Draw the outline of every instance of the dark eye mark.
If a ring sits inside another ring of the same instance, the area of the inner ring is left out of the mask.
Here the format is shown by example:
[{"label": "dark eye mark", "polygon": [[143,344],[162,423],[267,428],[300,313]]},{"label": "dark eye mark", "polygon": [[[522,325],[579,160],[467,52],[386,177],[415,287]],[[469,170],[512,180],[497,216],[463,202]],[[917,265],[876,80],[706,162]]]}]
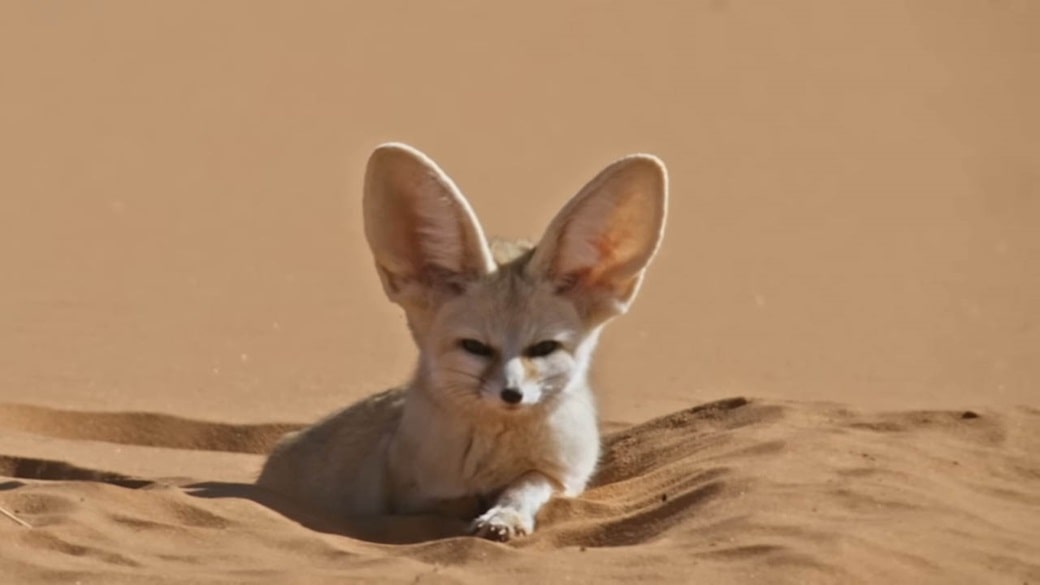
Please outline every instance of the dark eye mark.
[{"label": "dark eye mark", "polygon": [[557,351],[562,347],[560,343],[554,340],[546,340],[537,343],[527,348],[524,353],[528,357],[532,358],[545,357]]},{"label": "dark eye mark", "polygon": [[489,357],[494,354],[494,350],[489,346],[475,339],[461,339],[459,342],[459,346],[468,353],[482,357]]}]

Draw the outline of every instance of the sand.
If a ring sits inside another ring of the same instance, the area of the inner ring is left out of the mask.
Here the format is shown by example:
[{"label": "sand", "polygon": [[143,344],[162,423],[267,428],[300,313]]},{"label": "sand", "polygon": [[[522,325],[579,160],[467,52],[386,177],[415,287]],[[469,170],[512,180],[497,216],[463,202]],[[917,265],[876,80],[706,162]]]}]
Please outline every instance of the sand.
[{"label": "sand", "polygon": [[[413,583],[560,582],[591,583],[1040,583],[1040,113],[1040,7],[1023,1],[910,4],[895,2],[706,2],[347,3],[12,3],[0,9],[0,268],[0,509],[0,583]],[[633,310],[606,330],[594,367],[607,448],[593,487],[579,499],[551,501],[534,536],[505,545],[460,536],[461,524],[432,516],[344,522],[315,516],[249,485],[277,437],[353,400],[407,380],[415,356],[400,312],[383,298],[360,228],[360,175],[369,150],[386,139],[407,141],[429,153],[456,179],[493,235],[536,237],[561,203],[607,162],[630,151],[654,152],[670,166],[672,195],[667,235]]]}]

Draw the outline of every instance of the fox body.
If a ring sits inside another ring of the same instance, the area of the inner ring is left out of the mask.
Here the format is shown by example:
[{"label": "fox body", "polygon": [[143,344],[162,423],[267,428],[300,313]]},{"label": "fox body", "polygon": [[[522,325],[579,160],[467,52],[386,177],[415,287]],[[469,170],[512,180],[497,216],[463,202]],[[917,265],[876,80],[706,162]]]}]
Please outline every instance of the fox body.
[{"label": "fox body", "polygon": [[281,440],[267,461],[257,483],[320,510],[340,516],[431,512],[450,501],[468,497],[487,499],[491,506],[471,523],[473,534],[502,541],[532,532],[538,510],[554,494],[577,496],[595,471],[600,445],[594,399],[587,380],[592,354],[604,324],[627,309],[660,242],[665,219],[667,180],[663,163],[650,155],[632,155],[609,165],[563,207],[536,246],[487,240],[470,206],[451,180],[425,155],[402,143],[378,146],[367,163],[363,203],[366,235],[387,297],[402,307],[420,355],[414,378],[407,386],[372,396]]}]

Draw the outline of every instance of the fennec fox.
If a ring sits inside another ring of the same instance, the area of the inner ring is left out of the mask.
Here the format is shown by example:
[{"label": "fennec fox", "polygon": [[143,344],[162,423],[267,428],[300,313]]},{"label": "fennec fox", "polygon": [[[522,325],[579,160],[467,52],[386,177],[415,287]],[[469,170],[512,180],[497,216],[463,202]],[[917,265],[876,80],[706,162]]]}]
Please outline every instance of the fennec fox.
[{"label": "fennec fox", "polygon": [[487,241],[470,205],[447,175],[423,153],[401,143],[378,146],[367,163],[363,202],[365,231],[386,296],[403,308],[420,356],[414,377],[406,387],[378,394],[281,440],[266,463],[257,483],[322,511],[339,516],[431,512],[444,502],[469,497],[487,498],[490,508],[471,523],[472,534],[501,541],[532,533],[538,511],[554,493],[575,497],[583,491],[598,461],[599,441],[594,401],[587,379],[591,356],[604,323],[627,310],[661,238],[666,214],[667,180],[664,164],[652,155],[631,155],[608,166],[562,208],[536,246]]}]

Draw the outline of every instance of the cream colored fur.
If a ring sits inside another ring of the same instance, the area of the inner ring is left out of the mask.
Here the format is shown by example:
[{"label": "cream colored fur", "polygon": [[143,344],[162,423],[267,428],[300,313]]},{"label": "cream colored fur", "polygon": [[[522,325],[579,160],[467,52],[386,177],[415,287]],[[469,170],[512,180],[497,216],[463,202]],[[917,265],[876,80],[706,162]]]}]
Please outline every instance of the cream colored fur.
[{"label": "cream colored fur", "polygon": [[604,323],[626,311],[659,244],[666,215],[667,181],[664,164],[650,155],[630,155],[608,166],[564,206],[535,247],[518,243],[488,242],[469,204],[449,178],[426,156],[403,143],[379,146],[369,159],[364,186],[365,232],[387,297],[403,308],[420,356],[414,378],[406,387],[372,396],[280,441],[257,480],[260,485],[336,516],[431,512],[453,500],[474,496],[487,499],[491,506],[471,523],[475,535],[504,541],[533,531],[538,510],[553,494],[580,495],[595,470],[600,448],[594,400],[587,378],[591,357]]}]

